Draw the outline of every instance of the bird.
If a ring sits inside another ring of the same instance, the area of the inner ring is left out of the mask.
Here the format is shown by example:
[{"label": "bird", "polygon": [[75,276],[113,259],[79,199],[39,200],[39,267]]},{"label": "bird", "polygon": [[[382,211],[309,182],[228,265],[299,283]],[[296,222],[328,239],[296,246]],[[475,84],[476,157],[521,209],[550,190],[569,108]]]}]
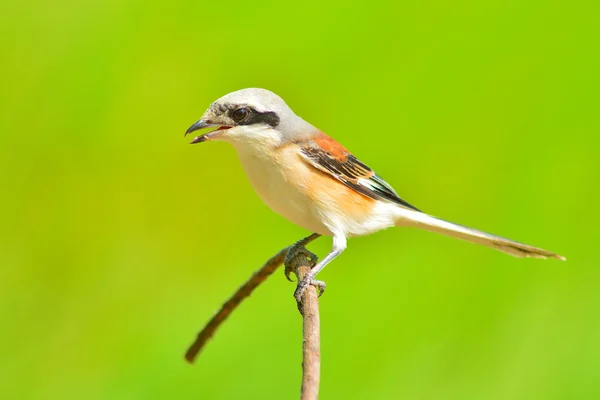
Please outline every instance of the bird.
[{"label": "bird", "polygon": [[191,125],[184,135],[211,127],[207,132],[195,137],[190,143],[223,142],[231,144],[236,150],[243,169],[257,194],[272,210],[314,234],[296,243],[304,245],[318,236],[332,236],[332,250],[313,267],[297,285],[294,296],[299,303],[306,288],[311,285],[324,289],[324,283],[315,279],[319,272],[346,249],[348,238],[367,235],[392,227],[416,227],[489,247],[519,258],[551,258],[565,261],[565,257],[552,252],[437,218],[421,211],[400,197],[388,183],[341,144],[294,113],[281,97],[266,89],[248,88],[229,93],[213,102],[198,121]]}]

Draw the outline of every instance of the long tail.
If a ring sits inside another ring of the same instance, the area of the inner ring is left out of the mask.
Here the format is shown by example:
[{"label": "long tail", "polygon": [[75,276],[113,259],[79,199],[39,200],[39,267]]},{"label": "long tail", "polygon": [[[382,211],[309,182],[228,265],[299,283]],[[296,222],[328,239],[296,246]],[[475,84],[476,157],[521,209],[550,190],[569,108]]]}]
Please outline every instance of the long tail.
[{"label": "long tail", "polygon": [[542,259],[551,258],[562,260],[567,260],[562,256],[545,250],[473,229],[439,219],[423,213],[406,209],[402,209],[396,224],[398,226],[412,226],[479,244],[487,246],[519,258],[538,258]]}]

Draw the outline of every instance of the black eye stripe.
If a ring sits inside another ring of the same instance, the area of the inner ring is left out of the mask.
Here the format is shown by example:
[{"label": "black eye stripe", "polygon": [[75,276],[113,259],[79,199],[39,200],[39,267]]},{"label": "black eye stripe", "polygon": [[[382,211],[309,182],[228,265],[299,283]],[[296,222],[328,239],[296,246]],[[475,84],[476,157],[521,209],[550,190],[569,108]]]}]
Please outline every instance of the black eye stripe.
[{"label": "black eye stripe", "polygon": [[[229,114],[232,119],[237,122],[238,125],[242,125],[265,124],[274,127],[280,124],[280,119],[276,113],[271,111],[265,112],[260,112],[251,107],[247,106],[234,106],[230,108]],[[248,111],[249,115],[245,116],[242,120],[238,121],[232,115],[241,108],[244,108]]]},{"label": "black eye stripe", "polygon": [[269,125],[273,127],[277,126],[279,124],[280,120],[275,112],[265,112],[261,113],[257,112],[252,112],[250,116],[244,120],[239,123],[239,125],[243,125],[264,124]]}]

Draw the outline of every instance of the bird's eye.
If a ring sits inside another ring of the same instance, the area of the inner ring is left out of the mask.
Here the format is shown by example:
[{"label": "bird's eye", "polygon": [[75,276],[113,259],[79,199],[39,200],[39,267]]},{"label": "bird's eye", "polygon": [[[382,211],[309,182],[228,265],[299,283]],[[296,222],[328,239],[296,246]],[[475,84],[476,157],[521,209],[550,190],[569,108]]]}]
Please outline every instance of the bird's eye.
[{"label": "bird's eye", "polygon": [[249,112],[248,108],[246,107],[242,107],[237,109],[233,112],[232,117],[235,120],[233,121],[239,122],[243,120],[248,116]]}]

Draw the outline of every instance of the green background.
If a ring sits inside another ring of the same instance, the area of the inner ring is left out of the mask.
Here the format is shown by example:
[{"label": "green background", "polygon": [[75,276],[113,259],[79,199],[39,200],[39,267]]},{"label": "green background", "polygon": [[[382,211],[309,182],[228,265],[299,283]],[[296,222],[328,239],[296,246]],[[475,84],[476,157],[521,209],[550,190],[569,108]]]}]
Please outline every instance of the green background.
[{"label": "green background", "polygon": [[[301,320],[292,297],[293,287],[279,270],[229,319],[192,367],[183,361],[183,353],[203,324],[240,283],[279,249],[308,234],[264,207],[247,182],[232,148],[222,143],[189,146],[182,134],[216,98],[243,87],[265,87],[281,95],[298,114],[340,141],[393,185],[403,198],[431,214],[558,252],[570,261],[518,260],[489,249],[412,229],[394,229],[350,241],[347,251],[319,276],[329,284],[322,302],[322,399],[600,399],[600,271],[598,267],[599,124],[599,9],[596,1],[434,1],[341,3],[277,3],[102,1],[10,1],[0,4],[0,390],[4,399],[286,399],[299,397]],[[324,237],[311,248],[323,256],[329,249],[330,239]]]}]

